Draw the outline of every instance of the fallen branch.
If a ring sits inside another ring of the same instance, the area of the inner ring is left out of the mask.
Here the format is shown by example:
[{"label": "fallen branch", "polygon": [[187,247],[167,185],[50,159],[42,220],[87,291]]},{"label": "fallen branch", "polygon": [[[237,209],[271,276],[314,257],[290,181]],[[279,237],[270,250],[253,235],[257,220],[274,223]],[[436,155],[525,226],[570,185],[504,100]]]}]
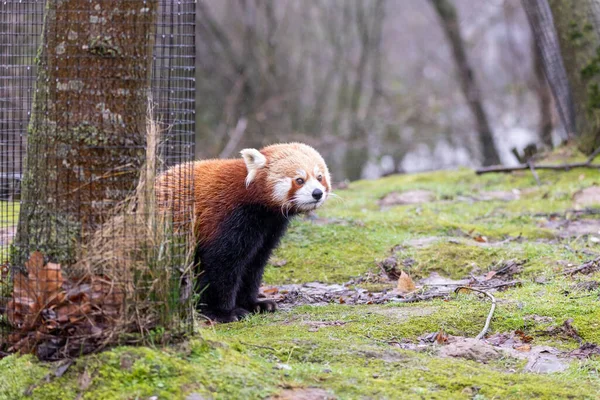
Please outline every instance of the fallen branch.
[{"label": "fallen branch", "polygon": [[455,293],[457,293],[462,289],[473,291],[483,294],[491,299],[492,303],[486,322],[482,330],[476,337],[477,340],[481,340],[485,335],[489,329],[490,324],[496,307],[496,300],[494,296],[488,292],[481,290],[469,287],[462,286],[455,289]]},{"label": "fallen branch", "polygon": [[594,159],[600,155],[600,148],[597,148],[585,162],[572,163],[557,165],[535,165],[531,162],[523,163],[513,167],[499,166],[482,167],[475,171],[477,175],[489,173],[505,173],[523,170],[531,170],[537,180],[539,179],[535,170],[552,170],[567,171],[578,168],[600,169],[600,164],[593,164]]},{"label": "fallen branch", "polygon": [[409,298],[391,298],[390,300],[395,302],[402,303],[411,303],[423,301],[430,300],[437,298],[441,298],[446,297],[451,293],[449,292],[440,292],[436,293],[423,295],[416,295]]},{"label": "fallen branch", "polygon": [[[576,163],[556,165],[536,165],[533,167],[537,170],[552,170],[567,171],[578,168],[600,169],[600,164],[593,164],[586,162],[579,162],[581,163]],[[480,168],[475,171],[477,175],[480,175],[488,173],[506,173],[515,171],[526,170],[530,170],[530,164],[520,164],[514,167],[498,166],[493,166]]]},{"label": "fallen branch", "polygon": [[596,257],[595,259],[591,260],[588,261],[582,264],[581,266],[569,269],[563,272],[563,275],[571,275],[571,276],[577,273],[589,273],[596,270],[600,269],[600,257]]}]

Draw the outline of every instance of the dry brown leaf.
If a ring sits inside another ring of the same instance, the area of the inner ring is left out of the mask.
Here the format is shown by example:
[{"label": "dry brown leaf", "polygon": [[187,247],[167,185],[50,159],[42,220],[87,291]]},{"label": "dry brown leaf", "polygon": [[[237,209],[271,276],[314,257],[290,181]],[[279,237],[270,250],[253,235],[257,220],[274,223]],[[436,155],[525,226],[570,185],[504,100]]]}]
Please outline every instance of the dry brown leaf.
[{"label": "dry brown leaf", "polygon": [[34,251],[30,256],[29,260],[25,263],[26,268],[29,275],[34,274],[39,270],[43,268],[44,264],[44,258],[41,252],[37,251]]},{"label": "dry brown leaf", "polygon": [[435,338],[436,343],[440,344],[444,344],[448,342],[448,336],[444,331],[443,329],[440,329]]},{"label": "dry brown leaf", "polygon": [[407,294],[412,292],[416,290],[416,287],[414,282],[410,276],[403,271],[402,270],[400,276],[398,279],[397,287],[397,291],[401,294]]},{"label": "dry brown leaf", "polygon": [[522,352],[529,352],[531,349],[531,345],[529,344],[524,344],[513,348],[516,350]]},{"label": "dry brown leaf", "polygon": [[270,295],[277,294],[279,291],[280,290],[276,287],[268,287],[263,289],[262,292],[266,294],[272,294]]},{"label": "dry brown leaf", "polygon": [[474,240],[481,243],[487,243],[488,241],[488,239],[484,236],[478,235],[474,237]]},{"label": "dry brown leaf", "polygon": [[532,340],[533,342],[533,337],[528,335],[523,331],[519,329],[520,330],[516,330],[515,333],[520,339],[523,343],[530,343]]}]

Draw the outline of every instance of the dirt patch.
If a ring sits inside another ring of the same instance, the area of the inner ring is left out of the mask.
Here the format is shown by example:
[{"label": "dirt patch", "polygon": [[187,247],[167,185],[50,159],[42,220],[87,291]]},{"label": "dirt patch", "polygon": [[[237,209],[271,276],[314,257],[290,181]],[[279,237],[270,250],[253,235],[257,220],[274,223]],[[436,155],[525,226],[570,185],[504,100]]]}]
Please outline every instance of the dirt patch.
[{"label": "dirt patch", "polygon": [[488,344],[483,341],[472,338],[461,338],[440,348],[439,355],[442,357],[462,358],[484,363],[497,359],[501,357],[501,353],[495,349],[492,345]]},{"label": "dirt patch", "polygon": [[600,205],[600,186],[593,186],[581,190],[577,192],[573,195],[573,200],[576,206],[580,206],[584,207],[587,206]]},{"label": "dirt patch", "polygon": [[428,203],[435,201],[436,197],[435,193],[425,190],[411,190],[413,191],[397,192],[392,192],[388,194],[378,201],[379,206],[383,209],[399,205],[406,205]]},{"label": "dirt patch", "polygon": [[593,235],[600,236],[600,219],[584,219],[570,220],[559,219],[555,220],[552,220],[545,223],[544,227],[556,231],[557,236],[564,238],[581,236],[586,235]]},{"label": "dirt patch", "polygon": [[285,389],[278,394],[267,399],[271,400],[331,400],[337,398],[331,394],[324,389],[316,388],[294,388],[292,389]]}]

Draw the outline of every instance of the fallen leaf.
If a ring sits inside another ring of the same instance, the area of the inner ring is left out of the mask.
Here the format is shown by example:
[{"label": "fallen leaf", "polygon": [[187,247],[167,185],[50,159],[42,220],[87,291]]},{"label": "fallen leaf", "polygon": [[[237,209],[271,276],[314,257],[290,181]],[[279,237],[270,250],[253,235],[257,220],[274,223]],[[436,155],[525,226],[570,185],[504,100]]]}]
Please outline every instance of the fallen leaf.
[{"label": "fallen leaf", "polygon": [[530,343],[532,340],[533,342],[533,337],[531,336],[526,335],[524,331],[520,330],[516,330],[515,333],[520,339],[523,343]]},{"label": "fallen leaf", "polygon": [[440,330],[437,334],[435,340],[437,344],[444,344],[448,342],[448,335],[443,331],[445,330],[441,329]]},{"label": "fallen leaf", "polygon": [[474,240],[480,243],[487,243],[488,241],[488,239],[484,236],[478,235],[474,237]]},{"label": "fallen leaf", "polygon": [[524,345],[520,345],[513,348],[516,350],[522,352],[527,352],[531,351],[531,345],[529,344],[522,344]]},{"label": "fallen leaf", "polygon": [[412,292],[416,290],[416,287],[414,282],[410,276],[403,271],[401,271],[400,276],[398,279],[397,287],[397,291],[401,294],[407,294]]},{"label": "fallen leaf", "polygon": [[276,287],[268,287],[263,289],[262,288],[262,292],[266,294],[270,294],[273,295],[279,293],[279,289]]}]

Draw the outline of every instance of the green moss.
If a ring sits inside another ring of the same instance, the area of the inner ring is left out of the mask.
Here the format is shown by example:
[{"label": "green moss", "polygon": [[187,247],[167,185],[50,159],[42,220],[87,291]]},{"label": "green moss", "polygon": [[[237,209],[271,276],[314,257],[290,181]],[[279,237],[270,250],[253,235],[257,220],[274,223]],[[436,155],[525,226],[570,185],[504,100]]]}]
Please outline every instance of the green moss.
[{"label": "green moss", "polygon": [[50,368],[37,362],[30,356],[19,356],[13,355],[0,360],[0,369],[2,376],[0,380],[0,400],[13,400],[25,397],[25,393],[31,385],[37,383],[48,373]]},{"label": "green moss", "polygon": [[[20,399],[28,389],[33,399],[85,398],[127,399],[152,397],[181,399],[194,392],[208,398],[265,398],[289,387],[320,387],[341,398],[595,398],[600,390],[600,360],[574,361],[566,372],[547,375],[523,374],[523,362],[508,357],[488,364],[436,357],[435,351],[414,352],[399,349],[395,343],[418,342],[420,336],[442,329],[452,335],[474,337],[482,329],[491,304],[475,294],[460,294],[441,300],[415,304],[303,306],[269,315],[253,316],[245,321],[202,329],[188,342],[172,348],[118,348],[100,354],[80,358],[61,378],[42,379],[54,366],[33,361],[30,357],[8,357],[0,362],[3,378],[0,382],[0,398]],[[572,193],[599,182],[600,172],[591,169],[563,172],[539,171],[542,186],[538,186],[529,172],[477,176],[469,169],[389,177],[376,181],[353,182],[347,190],[337,192],[344,200],[331,202],[318,212],[319,224],[304,220],[294,221],[275,256],[276,264],[267,268],[266,280],[270,283],[323,281],[340,283],[378,268],[375,262],[389,256],[391,247],[402,245],[397,257],[415,259],[409,271],[416,279],[435,271],[447,277],[464,278],[474,269],[482,274],[509,259],[524,260],[523,271],[515,277],[523,285],[495,293],[498,303],[490,328],[490,334],[522,329],[534,338],[533,345],[550,345],[567,351],[580,345],[572,336],[546,334],[548,329],[562,324],[568,317],[585,342],[600,343],[600,314],[597,293],[573,289],[577,280],[600,280],[600,273],[573,278],[561,276],[566,264],[576,265],[591,257],[581,251],[598,251],[598,245],[583,238],[557,239],[554,232],[546,227],[546,213],[562,213],[573,208]],[[377,201],[390,192],[417,189],[432,191],[436,200],[432,203],[398,206],[381,211]],[[520,198],[510,201],[476,201],[488,191],[517,192]],[[364,285],[372,291],[392,287],[394,283]],[[489,243],[480,243],[472,239],[478,235],[486,236]],[[569,154],[570,162],[585,158],[578,154]],[[544,284],[535,283],[539,276],[545,276]]]}]

